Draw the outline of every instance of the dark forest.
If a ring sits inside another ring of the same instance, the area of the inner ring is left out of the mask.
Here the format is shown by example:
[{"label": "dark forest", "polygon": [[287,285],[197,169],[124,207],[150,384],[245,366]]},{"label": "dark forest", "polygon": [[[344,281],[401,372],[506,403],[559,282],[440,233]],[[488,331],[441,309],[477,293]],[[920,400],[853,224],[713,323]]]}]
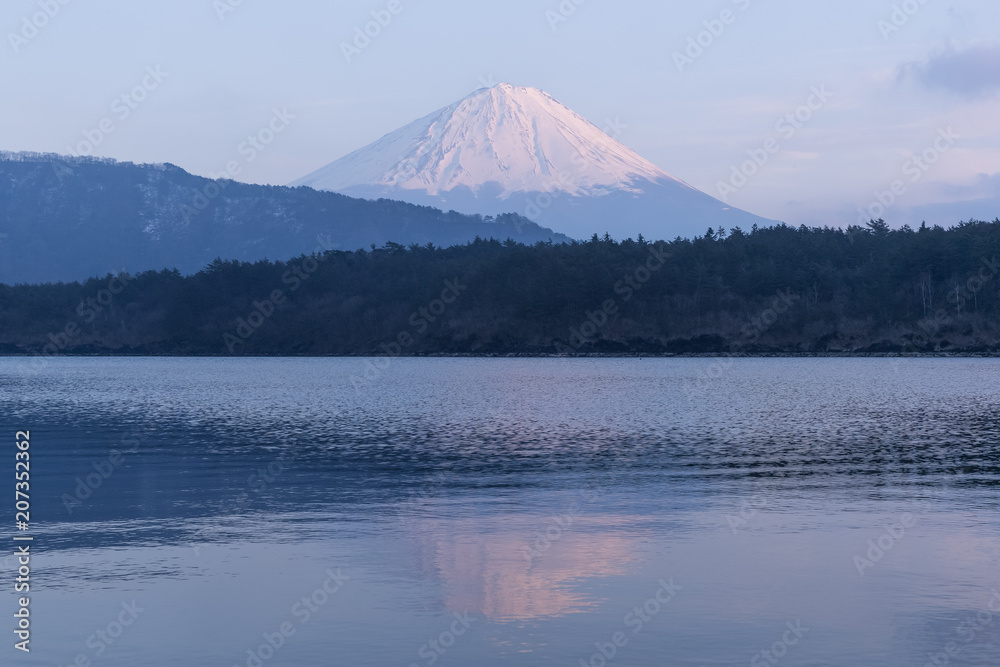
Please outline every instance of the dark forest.
[{"label": "dark forest", "polygon": [[296,355],[553,354],[779,354],[996,353],[1000,348],[1000,222],[967,221],[947,230],[938,226],[893,230],[882,220],[846,229],[777,227],[747,230],[710,230],[698,239],[651,242],[641,238],[618,242],[595,235],[589,242],[523,244],[491,239],[445,248],[390,243],[370,250],[325,252],[284,262],[215,261],[193,276],[173,270],[109,276],[80,283],[0,286],[0,349],[6,354]]}]

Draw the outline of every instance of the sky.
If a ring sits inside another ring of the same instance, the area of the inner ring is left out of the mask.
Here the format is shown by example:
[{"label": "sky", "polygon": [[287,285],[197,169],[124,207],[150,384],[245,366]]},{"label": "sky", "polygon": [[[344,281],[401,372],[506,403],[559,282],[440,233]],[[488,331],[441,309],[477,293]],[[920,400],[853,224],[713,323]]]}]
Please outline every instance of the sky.
[{"label": "sky", "polygon": [[708,2],[617,0],[510,0],[500,3],[438,0],[313,1],[309,0],[6,0],[0,9],[0,89],[7,91],[0,107],[0,150],[92,154],[133,162],[170,162],[199,175],[219,175],[236,162],[241,181],[284,185],[492,82],[540,87],[600,127],[615,126],[622,142],[676,177],[754,214],[795,224],[843,226],[876,216],[896,225],[922,218],[945,225],[970,216],[1000,217],[1000,4],[993,0],[843,0],[833,3],[769,0],[715,0]]}]

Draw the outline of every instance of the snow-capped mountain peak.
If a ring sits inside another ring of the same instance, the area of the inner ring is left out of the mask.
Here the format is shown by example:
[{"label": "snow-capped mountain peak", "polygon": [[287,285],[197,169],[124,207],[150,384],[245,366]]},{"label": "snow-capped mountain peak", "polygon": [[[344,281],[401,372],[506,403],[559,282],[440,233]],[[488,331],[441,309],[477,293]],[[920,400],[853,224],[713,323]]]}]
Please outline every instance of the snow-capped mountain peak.
[{"label": "snow-capped mountain peak", "polygon": [[607,231],[619,238],[640,233],[649,238],[673,238],[680,235],[704,234],[708,227],[750,226],[770,222],[726,205],[672,176],[541,90],[504,83],[478,90],[467,97],[411,123],[291,184],[373,199],[386,198],[473,214],[493,215],[512,211],[580,239]]},{"label": "snow-capped mountain peak", "polygon": [[293,184],[338,191],[364,185],[419,190],[435,196],[463,186],[475,193],[488,184],[499,184],[501,198],[522,191],[558,191],[573,195],[594,195],[616,190],[635,190],[637,182],[665,180],[680,182],[541,90],[503,83],[478,90],[465,98],[416,121]]}]

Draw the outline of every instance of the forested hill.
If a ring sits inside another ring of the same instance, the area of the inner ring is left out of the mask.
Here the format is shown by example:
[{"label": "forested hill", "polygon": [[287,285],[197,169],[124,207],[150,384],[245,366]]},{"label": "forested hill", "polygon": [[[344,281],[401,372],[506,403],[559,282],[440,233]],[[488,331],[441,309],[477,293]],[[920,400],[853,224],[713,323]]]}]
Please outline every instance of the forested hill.
[{"label": "forested hill", "polygon": [[939,227],[891,231],[881,220],[845,230],[778,227],[667,242],[597,239],[582,243],[523,245],[512,241],[480,240],[449,248],[390,244],[368,251],[334,251],[283,262],[216,262],[190,278],[168,270],[57,285],[0,287],[0,344],[6,353],[68,354],[320,355],[462,353],[763,353],[1000,352],[1000,221],[964,223],[947,231]]},{"label": "forested hill", "polygon": [[97,158],[78,158],[45,154],[0,152],[0,283],[79,280],[113,271],[137,272],[170,267],[191,275],[217,257],[236,260],[286,259],[321,248],[351,250],[391,242],[448,245],[468,242],[477,236],[511,237],[526,243],[570,240],[513,213],[486,219],[388,200],[369,201],[304,187],[294,188],[246,184],[227,179],[213,180],[195,176],[173,165],[140,165]]}]

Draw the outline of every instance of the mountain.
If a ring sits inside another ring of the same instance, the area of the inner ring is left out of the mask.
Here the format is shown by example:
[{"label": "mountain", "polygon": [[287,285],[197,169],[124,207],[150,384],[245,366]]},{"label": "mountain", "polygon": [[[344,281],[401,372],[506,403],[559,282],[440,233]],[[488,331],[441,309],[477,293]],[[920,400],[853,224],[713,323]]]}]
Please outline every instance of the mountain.
[{"label": "mountain", "polygon": [[649,238],[703,235],[707,228],[765,225],[774,223],[726,205],[667,173],[539,89],[501,84],[478,90],[462,100],[407,125],[293,183],[365,198],[389,198],[469,213],[496,214],[506,211],[516,212],[578,239],[607,231],[619,239],[641,233]]},{"label": "mountain", "polygon": [[108,273],[171,269],[193,274],[218,257],[228,260],[286,259],[324,249],[354,250],[384,243],[454,245],[480,238],[515,239],[526,243],[569,240],[516,215],[482,218],[390,201],[367,201],[310,189],[252,185],[197,177],[173,165],[138,165],[97,158],[78,158],[28,153],[0,153],[0,284],[79,280]]}]

